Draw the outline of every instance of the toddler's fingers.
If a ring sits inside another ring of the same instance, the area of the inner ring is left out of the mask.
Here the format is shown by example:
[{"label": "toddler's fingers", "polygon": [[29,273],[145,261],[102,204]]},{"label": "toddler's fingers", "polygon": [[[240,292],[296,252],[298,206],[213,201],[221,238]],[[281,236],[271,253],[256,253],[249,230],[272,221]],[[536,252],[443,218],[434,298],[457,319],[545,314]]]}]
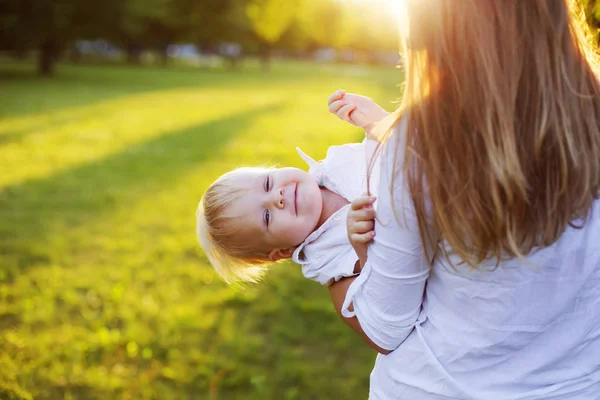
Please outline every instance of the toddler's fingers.
[{"label": "toddler's fingers", "polygon": [[331,94],[328,99],[328,103],[329,105],[333,102],[340,99],[345,95],[346,91],[344,90],[338,90]]},{"label": "toddler's fingers", "polygon": [[369,220],[371,221],[363,221],[355,222],[353,225],[349,230],[353,233],[357,233],[362,234],[374,230],[374,224],[373,220]]},{"label": "toddler's fingers", "polygon": [[370,206],[366,206],[361,209],[354,211],[352,211],[353,215],[352,213],[353,218],[357,221],[370,220],[374,220],[376,216],[376,211]]},{"label": "toddler's fingers", "polygon": [[348,121],[350,117],[350,114],[356,107],[357,106],[348,104],[349,105],[344,105],[337,113],[338,117],[343,120]]},{"label": "toddler's fingers", "polygon": [[354,243],[362,243],[364,244],[370,242],[375,236],[375,231],[371,231],[369,232],[360,234],[358,233],[354,233],[350,236],[350,240]]},{"label": "toddler's fingers", "polygon": [[346,103],[342,98],[341,100],[337,100],[331,103],[328,108],[331,113],[336,114],[337,114],[340,109],[347,104]]},{"label": "toddler's fingers", "polygon": [[359,210],[374,203],[376,199],[374,196],[362,196],[353,200],[351,204],[351,210]]}]

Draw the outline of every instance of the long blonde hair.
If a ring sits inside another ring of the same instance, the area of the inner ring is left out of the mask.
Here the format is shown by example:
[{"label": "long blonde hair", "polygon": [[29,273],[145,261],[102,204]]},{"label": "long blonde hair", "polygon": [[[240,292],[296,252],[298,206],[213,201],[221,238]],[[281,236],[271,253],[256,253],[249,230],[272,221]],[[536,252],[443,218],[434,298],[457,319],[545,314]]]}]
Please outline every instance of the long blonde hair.
[{"label": "long blonde hair", "polygon": [[[412,0],[413,14],[409,13],[411,31],[405,43],[404,56],[406,80],[402,104],[396,119],[407,118],[406,154],[403,166],[425,249],[441,238],[463,260],[473,267],[492,256],[498,260],[525,256],[536,249],[553,245],[569,225],[583,224],[590,215],[591,205],[600,192],[600,87],[596,73],[597,57],[584,33],[577,9],[569,6],[567,0],[486,1],[478,0]],[[385,145],[402,139],[396,134]]]}]

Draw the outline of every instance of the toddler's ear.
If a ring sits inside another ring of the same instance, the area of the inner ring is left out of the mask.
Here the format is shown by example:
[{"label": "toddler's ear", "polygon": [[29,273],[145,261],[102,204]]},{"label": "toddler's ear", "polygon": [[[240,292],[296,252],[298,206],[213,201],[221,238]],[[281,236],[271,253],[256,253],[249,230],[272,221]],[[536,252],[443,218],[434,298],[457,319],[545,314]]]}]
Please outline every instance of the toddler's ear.
[{"label": "toddler's ear", "polygon": [[286,249],[275,249],[270,252],[268,256],[268,259],[273,262],[276,262],[283,259],[291,258],[295,249],[296,248],[288,248]]}]

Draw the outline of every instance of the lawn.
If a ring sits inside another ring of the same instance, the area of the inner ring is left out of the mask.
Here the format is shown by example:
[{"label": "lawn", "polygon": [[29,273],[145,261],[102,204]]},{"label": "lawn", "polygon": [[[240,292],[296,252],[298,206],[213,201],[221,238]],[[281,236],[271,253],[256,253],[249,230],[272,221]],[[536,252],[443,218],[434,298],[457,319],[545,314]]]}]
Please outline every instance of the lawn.
[{"label": "lawn", "polygon": [[327,113],[327,95],[339,88],[368,95],[390,110],[399,94],[400,71],[391,67],[348,66],[279,62],[267,74],[250,64],[239,70],[110,66],[60,65],[54,79],[36,78],[33,65],[2,60],[0,64],[0,329],[0,398],[15,399],[367,399],[368,379],[376,355],[340,321],[331,306],[326,288],[304,279],[298,267],[288,262],[275,266],[262,283],[242,289],[226,287],[213,272],[196,241],[194,216],[197,203],[210,181],[235,166],[265,164],[304,166],[294,150],[296,146],[321,159],[330,145],[361,140],[361,132]]}]

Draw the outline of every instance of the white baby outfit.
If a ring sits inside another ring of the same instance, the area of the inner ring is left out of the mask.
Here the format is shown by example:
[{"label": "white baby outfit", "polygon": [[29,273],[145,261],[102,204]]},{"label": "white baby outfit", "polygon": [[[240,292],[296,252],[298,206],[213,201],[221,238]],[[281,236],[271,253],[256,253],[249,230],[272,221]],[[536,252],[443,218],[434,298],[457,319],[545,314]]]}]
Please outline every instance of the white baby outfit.
[{"label": "white baby outfit", "polygon": [[[297,151],[309,167],[308,173],[322,186],[339,195],[350,202],[367,192],[367,178],[370,182],[370,194],[376,196],[379,179],[380,162],[373,163],[369,178],[370,161],[375,153],[378,142],[366,139],[361,143],[356,143],[330,147],[324,160],[317,162],[299,149]],[[293,261],[301,265],[305,277],[326,285],[345,277],[354,275],[354,267],[358,258],[347,237],[346,217],[351,205],[348,204],[337,211],[326,220],[317,230],[310,234],[295,251],[292,256]]]}]

